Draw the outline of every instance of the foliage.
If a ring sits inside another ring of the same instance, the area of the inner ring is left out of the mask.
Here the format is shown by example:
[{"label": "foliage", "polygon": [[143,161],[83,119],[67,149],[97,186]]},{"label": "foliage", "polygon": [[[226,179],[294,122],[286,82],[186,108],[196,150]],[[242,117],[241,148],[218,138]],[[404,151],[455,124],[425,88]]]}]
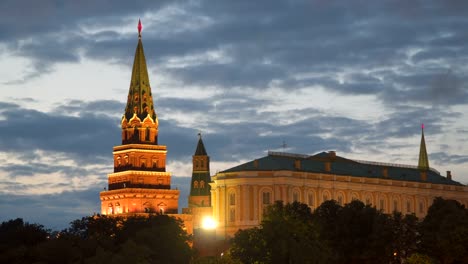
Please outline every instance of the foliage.
[{"label": "foliage", "polygon": [[307,205],[296,202],[284,205],[281,201],[278,201],[270,207],[265,215],[260,227],[251,229],[238,231],[233,239],[230,252],[233,258],[245,263],[324,263],[327,250],[325,246],[320,243],[318,233],[316,228],[312,221],[312,213]]},{"label": "foliage", "polygon": [[[147,217],[140,216],[114,217],[95,215],[73,221],[68,229],[52,234],[46,231],[46,236],[40,237],[29,243],[24,243],[8,248],[2,247],[0,253],[2,263],[128,263],[189,263],[192,256],[192,250],[189,245],[191,238],[181,227],[182,221],[163,215],[151,215]],[[8,236],[0,236],[3,241],[12,236],[8,234],[17,234],[17,240],[31,241],[30,237],[38,237],[37,233],[44,231],[41,226],[32,226],[37,228],[24,232],[18,232],[16,226],[25,226],[22,221],[17,219],[2,224],[0,231]],[[29,255],[24,254],[20,256],[18,250],[22,252],[29,252]],[[8,259],[4,256],[13,256]]]},{"label": "foliage", "polygon": [[445,200],[439,197],[433,200],[434,201],[420,227],[421,237],[421,249],[425,254],[438,260],[443,264],[448,263],[468,263],[468,209],[455,200]]},{"label": "foliage", "polygon": [[22,219],[19,218],[5,222],[0,225],[0,263],[26,263],[31,261],[33,257],[29,249],[45,241],[50,234],[50,230],[47,230],[41,225],[25,223]]}]

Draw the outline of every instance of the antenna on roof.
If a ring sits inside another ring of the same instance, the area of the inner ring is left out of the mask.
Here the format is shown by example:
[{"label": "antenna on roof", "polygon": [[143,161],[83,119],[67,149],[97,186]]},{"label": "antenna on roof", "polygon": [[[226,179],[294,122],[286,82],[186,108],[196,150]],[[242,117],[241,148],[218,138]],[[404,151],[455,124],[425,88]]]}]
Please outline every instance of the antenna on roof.
[{"label": "antenna on roof", "polygon": [[281,146],[283,149],[283,153],[287,147],[287,145],[284,139]]}]

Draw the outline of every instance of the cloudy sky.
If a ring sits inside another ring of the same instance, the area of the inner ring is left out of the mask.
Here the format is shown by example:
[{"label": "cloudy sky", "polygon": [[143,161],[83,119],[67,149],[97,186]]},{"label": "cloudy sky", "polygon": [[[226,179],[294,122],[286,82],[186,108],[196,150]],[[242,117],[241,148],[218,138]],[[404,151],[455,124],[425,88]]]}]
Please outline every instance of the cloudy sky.
[{"label": "cloudy sky", "polygon": [[196,148],[197,132],[201,131],[212,162],[212,173],[266,154],[268,150],[310,154],[331,149],[348,158],[416,165],[418,160],[421,122],[426,125],[425,133],[431,166],[442,172],[451,170],[455,180],[468,184],[468,4],[464,1],[198,1],[31,1],[2,0],[0,8],[0,221],[20,216],[31,222],[38,222],[54,229],[66,227],[70,221],[100,210],[99,192],[106,186],[107,174],[112,172],[112,147],[120,143],[119,122],[124,110],[137,38],[137,22],[140,17],[143,24],[143,41],[156,108],[160,122],[160,143],[168,146],[168,169],[173,175],[173,186],[181,189],[180,207],[186,206],[187,180],[191,172],[191,156]]}]

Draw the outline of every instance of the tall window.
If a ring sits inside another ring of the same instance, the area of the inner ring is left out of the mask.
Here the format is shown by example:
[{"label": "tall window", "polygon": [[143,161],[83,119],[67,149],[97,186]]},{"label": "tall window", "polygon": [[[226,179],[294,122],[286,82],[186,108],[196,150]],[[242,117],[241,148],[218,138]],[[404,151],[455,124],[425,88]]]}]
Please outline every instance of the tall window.
[{"label": "tall window", "polygon": [[198,181],[194,181],[193,186],[195,189],[198,188],[199,184],[198,186]]},{"label": "tall window", "polygon": [[234,206],[235,204],[235,193],[230,193],[229,196],[229,204],[230,206]]},{"label": "tall window", "polygon": [[230,222],[234,222],[235,220],[235,209],[233,208],[232,207],[229,211],[229,220]]},{"label": "tall window", "polygon": [[313,208],[314,206],[314,194],[312,193],[308,193],[308,203],[309,207]]},{"label": "tall window", "polygon": [[383,210],[384,210],[384,200],[382,199],[380,199],[380,209]]},{"label": "tall window", "polygon": [[424,207],[422,202],[419,202],[419,211],[420,213],[424,213]]},{"label": "tall window", "polygon": [[342,206],[343,204],[343,198],[340,194],[338,197],[338,204]]},{"label": "tall window", "polygon": [[393,209],[394,211],[398,211],[398,204],[397,200],[394,200],[393,205]]},{"label": "tall window", "polygon": [[406,205],[407,213],[410,213],[411,211],[410,201],[407,201]]},{"label": "tall window", "polygon": [[235,193],[229,193],[228,199],[229,207],[229,222],[234,222],[235,220],[235,205],[236,203],[235,198]]},{"label": "tall window", "polygon": [[293,202],[298,202],[299,200],[299,193],[297,192],[293,192]]},{"label": "tall window", "polygon": [[202,179],[200,182],[200,188],[205,188],[205,183]]},{"label": "tall window", "polygon": [[262,195],[262,201],[263,205],[267,205],[271,204],[271,197],[270,192],[263,192]]},{"label": "tall window", "polygon": [[328,197],[325,193],[323,196],[323,201],[327,201],[328,199]]}]

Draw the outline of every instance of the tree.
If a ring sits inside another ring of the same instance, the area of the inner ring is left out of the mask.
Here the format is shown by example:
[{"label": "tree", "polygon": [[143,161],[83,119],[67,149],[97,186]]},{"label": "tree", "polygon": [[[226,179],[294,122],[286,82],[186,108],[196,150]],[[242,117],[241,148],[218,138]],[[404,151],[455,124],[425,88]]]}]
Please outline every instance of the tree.
[{"label": "tree", "polygon": [[250,229],[240,230],[237,232],[232,240],[232,245],[230,249],[230,254],[233,258],[238,260],[243,263],[267,263],[269,259],[269,254],[264,235],[262,230],[256,227]]},{"label": "tree", "polygon": [[427,215],[421,224],[420,233],[421,231],[421,244],[420,248],[422,252],[438,260],[443,264],[450,263],[468,263],[468,210],[461,204],[454,200],[447,200],[437,197],[429,209]]},{"label": "tree", "polygon": [[33,257],[31,253],[30,249],[39,244],[47,240],[50,234],[50,230],[47,230],[41,225],[25,223],[20,217],[16,219],[3,222],[0,226],[0,263],[30,263]]},{"label": "tree", "polygon": [[240,260],[244,263],[321,263],[326,262],[328,255],[328,251],[325,245],[320,243],[317,227],[312,221],[312,214],[309,207],[305,204],[297,202],[284,205],[282,201],[277,201],[274,205],[270,206],[267,211],[261,224],[260,228],[240,231],[235,235],[231,249],[231,254],[234,259]]},{"label": "tree", "polygon": [[336,201],[325,201],[314,213],[314,221],[320,225],[320,237],[321,241],[329,246],[332,252],[333,259],[329,260],[333,263],[383,263],[391,261],[393,255],[391,222],[388,216],[368,205],[364,205],[361,201],[355,200],[343,207],[337,204]]}]

